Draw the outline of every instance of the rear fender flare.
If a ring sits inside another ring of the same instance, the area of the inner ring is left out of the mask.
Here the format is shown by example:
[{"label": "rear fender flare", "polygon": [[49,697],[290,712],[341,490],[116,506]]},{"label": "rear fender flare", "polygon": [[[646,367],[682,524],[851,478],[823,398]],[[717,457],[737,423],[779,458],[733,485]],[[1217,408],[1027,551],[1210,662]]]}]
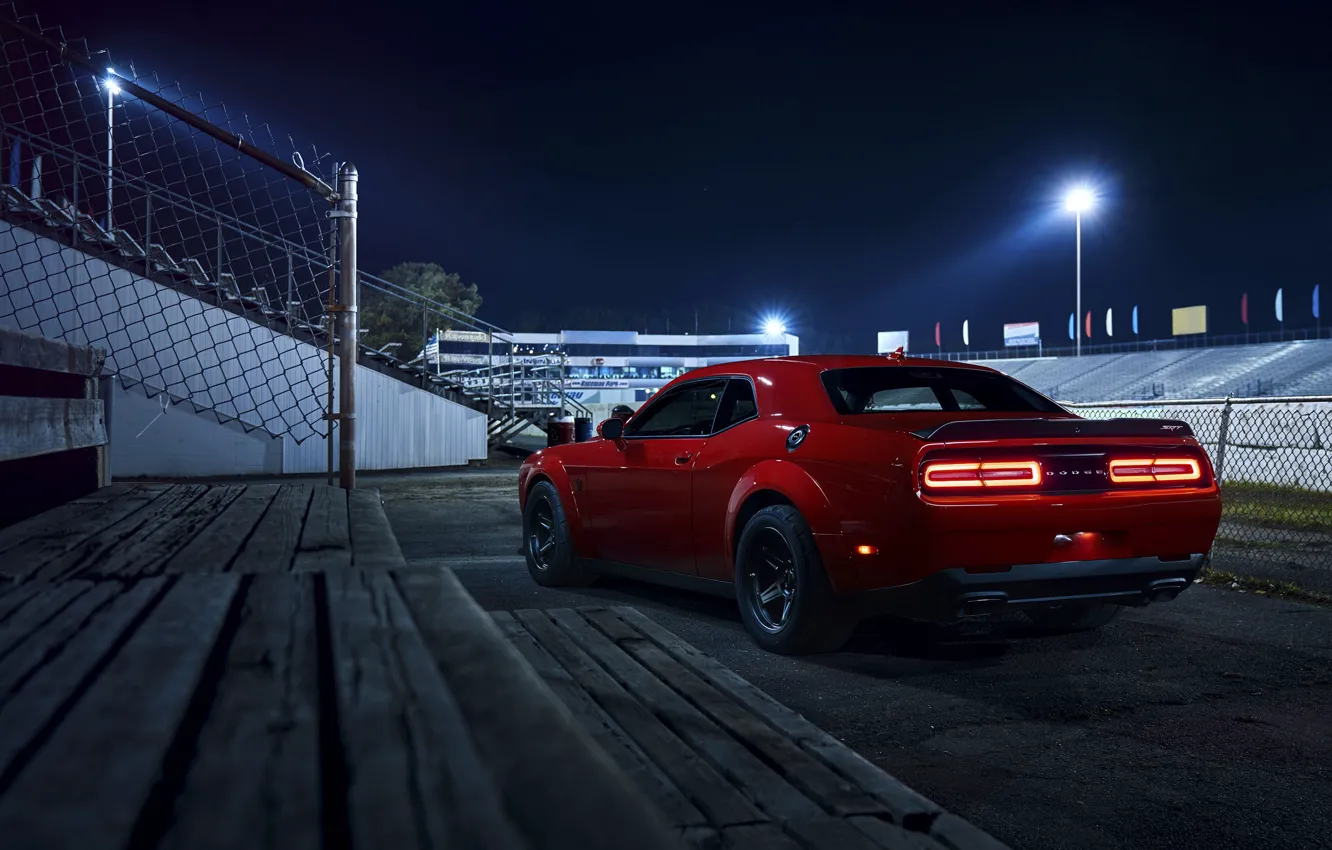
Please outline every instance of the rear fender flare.
[{"label": "rear fender flare", "polygon": [[816,535],[839,534],[840,528],[826,493],[810,473],[799,464],[789,460],[772,459],[761,462],[750,468],[738,481],[728,501],[724,536],[728,565],[733,569],[735,548],[743,529],[737,527],[737,521],[741,508],[749,497],[761,491],[772,491],[781,495],[798,509]]}]

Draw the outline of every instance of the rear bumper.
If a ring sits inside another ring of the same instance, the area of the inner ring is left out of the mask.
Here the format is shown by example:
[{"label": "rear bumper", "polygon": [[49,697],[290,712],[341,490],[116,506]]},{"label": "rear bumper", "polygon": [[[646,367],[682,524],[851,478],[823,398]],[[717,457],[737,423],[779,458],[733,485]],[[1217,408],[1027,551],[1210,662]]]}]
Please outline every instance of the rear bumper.
[{"label": "rear bumper", "polygon": [[1003,572],[970,573],[963,569],[945,569],[911,584],[865,592],[863,598],[866,615],[892,614],[926,620],[945,620],[1021,607],[1086,602],[1102,602],[1134,606],[1172,599],[1194,582],[1202,568],[1206,555],[1196,554],[1185,560],[1164,561],[1156,556],[1016,565]]}]

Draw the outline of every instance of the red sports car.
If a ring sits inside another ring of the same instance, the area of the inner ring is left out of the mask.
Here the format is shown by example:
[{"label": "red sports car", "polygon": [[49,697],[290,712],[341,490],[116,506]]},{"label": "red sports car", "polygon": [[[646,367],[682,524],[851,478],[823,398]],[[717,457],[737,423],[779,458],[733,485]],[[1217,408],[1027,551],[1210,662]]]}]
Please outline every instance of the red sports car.
[{"label": "red sports car", "polygon": [[766,649],[787,654],[837,650],[864,616],[885,613],[939,621],[1019,607],[1041,628],[1082,630],[1106,624],[1122,607],[1173,599],[1198,576],[1218,528],[1222,502],[1209,459],[1187,423],[1158,419],[1084,420],[1005,374],[984,367],[904,357],[790,356],[695,369],[667,385],[627,421],[612,418],[599,426],[600,439],[545,449],[528,457],[519,474],[526,560],[533,579],[546,586],[584,584],[599,574],[615,574],[734,596],[753,639]]}]

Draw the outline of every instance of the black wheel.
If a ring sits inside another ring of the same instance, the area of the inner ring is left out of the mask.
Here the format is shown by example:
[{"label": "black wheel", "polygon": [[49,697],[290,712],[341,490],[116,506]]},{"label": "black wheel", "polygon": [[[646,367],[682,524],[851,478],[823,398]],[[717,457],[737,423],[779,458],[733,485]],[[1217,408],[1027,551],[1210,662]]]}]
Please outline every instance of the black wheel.
[{"label": "black wheel", "polygon": [[1105,625],[1118,615],[1122,606],[1103,603],[1065,604],[1054,608],[1040,608],[1028,610],[1027,615],[1037,627],[1047,631],[1058,632],[1073,632],[1091,630]]},{"label": "black wheel", "polygon": [[811,654],[837,651],[846,643],[858,623],[852,606],[836,596],[826,575],[810,527],[793,506],[777,505],[760,510],[749,521],[742,532],[737,551],[735,580],[740,611],[746,628],[763,649],[782,654]]},{"label": "black wheel", "polygon": [[538,584],[551,587],[587,585],[593,578],[581,567],[570,538],[565,514],[557,489],[546,480],[534,485],[528,496],[523,517],[524,552],[530,575]]}]

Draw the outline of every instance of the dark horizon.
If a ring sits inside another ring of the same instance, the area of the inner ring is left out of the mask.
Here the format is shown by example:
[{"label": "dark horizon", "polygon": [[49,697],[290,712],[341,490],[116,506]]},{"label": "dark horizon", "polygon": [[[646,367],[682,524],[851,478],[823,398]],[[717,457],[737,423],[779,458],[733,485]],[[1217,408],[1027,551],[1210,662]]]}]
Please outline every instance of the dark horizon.
[{"label": "dark horizon", "polygon": [[1272,299],[1284,287],[1286,328],[1313,326],[1311,292],[1328,274],[1317,248],[1328,216],[1332,122],[1321,108],[1332,80],[1316,7],[1294,7],[1266,19],[1180,7],[1163,12],[1102,5],[1093,11],[1027,3],[1022,12],[795,13],[698,6],[658,19],[639,11],[435,9],[428,17],[399,4],[238,3],[188,11],[152,0],[128,8],[72,2],[42,17],[138,69],[177,79],[297,139],[355,162],[361,171],[361,260],[368,272],[406,261],[433,261],[481,286],[483,317],[502,325],[606,308],[660,321],[666,310],[690,332],[693,307],[723,304],[742,322],[781,312],[795,334],[851,350],[871,350],[878,330],[910,330],[913,350],[932,350],[935,321],[943,323],[944,350],[962,349],[961,322],[970,320],[972,349],[999,348],[1003,322],[1039,321],[1048,345],[1065,345],[1074,292],[1074,223],[1057,208],[1064,187],[1082,179],[1098,185],[1104,205],[1084,223],[1083,307],[1094,315],[1091,344],[1104,343],[1104,311],[1115,309],[1116,341],[1129,333],[1129,310],[1139,305],[1142,338],[1170,336],[1170,308],[1207,303],[1210,333],[1241,333],[1240,297],[1248,292],[1251,330],[1276,330]]}]

